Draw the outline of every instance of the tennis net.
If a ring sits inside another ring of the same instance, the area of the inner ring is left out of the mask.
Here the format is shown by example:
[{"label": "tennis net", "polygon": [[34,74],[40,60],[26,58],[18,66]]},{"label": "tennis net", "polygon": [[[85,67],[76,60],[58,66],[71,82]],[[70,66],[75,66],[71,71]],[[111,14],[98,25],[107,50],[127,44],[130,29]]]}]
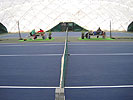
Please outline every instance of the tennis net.
[{"label": "tennis net", "polygon": [[68,44],[66,39],[65,42],[64,51],[61,61],[61,69],[60,82],[60,88],[64,88],[65,84],[65,79],[66,69],[68,57]]},{"label": "tennis net", "polygon": [[56,88],[55,93],[55,100],[65,100],[65,95],[64,91],[65,83],[66,69],[68,60],[68,27],[66,31],[66,36],[64,50],[61,60],[61,68],[60,81],[60,87],[58,88]]}]

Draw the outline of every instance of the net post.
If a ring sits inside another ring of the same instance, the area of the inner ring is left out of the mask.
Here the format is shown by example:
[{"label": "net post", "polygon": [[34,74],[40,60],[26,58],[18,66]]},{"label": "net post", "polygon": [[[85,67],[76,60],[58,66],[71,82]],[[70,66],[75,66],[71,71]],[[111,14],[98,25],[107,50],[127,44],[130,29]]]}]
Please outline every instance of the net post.
[{"label": "net post", "polygon": [[110,38],[112,38],[111,27],[111,19],[110,22]]},{"label": "net post", "polygon": [[19,21],[17,22],[18,26],[18,30],[19,36],[19,40],[23,40],[21,36],[20,30]]},{"label": "net post", "polygon": [[65,88],[56,88],[55,91],[55,100],[65,100],[64,89]]}]

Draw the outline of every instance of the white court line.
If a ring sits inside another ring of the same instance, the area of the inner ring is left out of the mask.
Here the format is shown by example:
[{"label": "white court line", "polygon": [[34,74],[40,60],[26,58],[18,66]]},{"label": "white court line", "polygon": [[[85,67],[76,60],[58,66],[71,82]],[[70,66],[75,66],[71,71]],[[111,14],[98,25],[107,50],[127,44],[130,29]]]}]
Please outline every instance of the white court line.
[{"label": "white court line", "polygon": [[68,44],[68,45],[77,46],[132,46],[133,44],[99,44],[101,43],[97,44],[90,44],[92,43],[84,44],[79,44],[81,43],[77,44],[70,44],[72,43]]},{"label": "white court line", "polygon": [[[112,56],[110,55],[115,56],[119,56],[117,55],[124,56],[124,55],[127,56],[125,55],[132,56],[133,54],[133,53],[110,53],[108,54],[70,54],[70,56]],[[16,55],[0,55],[0,57],[13,56],[61,56],[63,54],[20,54]]]},{"label": "white court line", "polygon": [[64,87],[67,88],[78,88],[76,89],[80,88],[84,88],[82,89],[87,88],[95,88],[93,89],[98,88],[133,88],[133,85],[118,85],[114,86],[83,86],[71,87]]},{"label": "white court line", "polygon": [[0,88],[10,89],[11,88],[18,89],[16,88],[21,89],[37,89],[35,88],[40,89],[42,88],[47,89],[51,89],[60,88],[58,87],[49,87],[37,86],[0,86]]},{"label": "white court line", "polygon": [[0,55],[0,57],[5,57],[10,56],[8,57],[18,56],[16,57],[21,56],[61,56],[63,54],[21,54],[19,55]]},{"label": "white court line", "polygon": [[117,55],[115,56],[120,55],[122,56],[127,55],[131,55],[132,57],[133,53],[110,53],[108,54],[71,54],[69,55],[76,56],[105,56],[103,55],[107,56],[111,56],[112,54],[112,56],[115,55],[113,56]]},{"label": "white court line", "polygon": [[24,44],[26,45],[22,44],[10,44],[8,45],[0,45],[0,47],[4,47],[13,46],[11,47],[16,46],[54,46],[65,45],[63,44]]},{"label": "white court line", "polygon": [[[63,88],[72,89],[84,89],[88,88],[89,90],[89,88],[93,89],[97,89],[102,88],[100,89],[105,88],[133,88],[133,85],[114,85],[112,86],[77,86],[73,87],[75,86],[71,87],[65,87]],[[0,86],[1,90],[2,88],[5,89],[15,88],[14,89],[16,88],[21,89],[49,89],[47,88],[52,89],[61,88],[59,87],[50,87],[36,86]]]}]

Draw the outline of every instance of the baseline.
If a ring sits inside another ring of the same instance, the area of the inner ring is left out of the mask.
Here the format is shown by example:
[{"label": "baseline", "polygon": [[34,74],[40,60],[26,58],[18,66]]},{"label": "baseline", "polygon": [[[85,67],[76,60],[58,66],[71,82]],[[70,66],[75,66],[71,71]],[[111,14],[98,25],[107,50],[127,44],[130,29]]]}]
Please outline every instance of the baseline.
[{"label": "baseline", "polygon": [[14,56],[18,56],[16,57],[21,56],[61,56],[63,54],[23,54],[19,55],[0,55],[0,57],[5,57],[10,56],[10,57]]}]

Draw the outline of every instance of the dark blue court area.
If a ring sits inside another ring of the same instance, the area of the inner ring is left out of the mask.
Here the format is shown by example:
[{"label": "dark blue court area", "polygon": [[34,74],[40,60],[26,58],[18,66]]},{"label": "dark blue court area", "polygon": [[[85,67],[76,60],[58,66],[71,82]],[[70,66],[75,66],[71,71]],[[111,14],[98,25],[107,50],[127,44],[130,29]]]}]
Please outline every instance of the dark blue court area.
[{"label": "dark blue court area", "polygon": [[[132,100],[133,98],[133,87],[130,85],[133,85],[133,42],[89,42],[87,43],[69,43],[69,53],[70,53],[66,75],[66,87],[68,87],[65,92],[66,92],[66,99],[69,100]],[[106,86],[116,86],[116,88],[106,88]],[[123,85],[123,87],[118,88],[119,85]],[[91,86],[99,86],[97,87],[92,88],[91,89]],[[130,86],[128,87],[124,87],[124,85]],[[90,86],[90,88],[87,88],[87,86]]]},{"label": "dark blue court area", "polygon": [[[64,43],[58,43],[54,44],[53,42],[52,44],[46,43],[48,44],[40,43],[33,43],[35,44],[30,43],[28,44],[0,44],[0,86],[34,86],[53,87],[59,87],[60,69],[60,65],[61,61],[60,61],[62,53],[63,53]],[[1,88],[0,91],[0,100],[47,100],[54,100],[55,96],[55,89],[11,89],[7,88],[5,89]]]},{"label": "dark blue court area", "polygon": [[[66,69],[65,92],[65,96],[66,100],[133,100],[133,42],[88,42],[76,43],[68,42],[68,52],[71,54],[68,57],[68,63]],[[18,44],[16,43],[12,44],[8,43],[8,44],[2,43],[4,44],[0,44],[0,100],[55,100],[55,88],[59,86],[60,80],[61,62],[61,58],[63,53],[64,47],[64,43],[22,43]],[[8,88],[8,86],[12,86],[37,87],[35,88]],[[7,86],[7,89],[2,87]],[[120,85],[122,87],[116,87]],[[38,88],[42,86],[44,88]]]},{"label": "dark blue court area", "polygon": [[110,88],[108,89],[66,89],[66,100],[133,100],[133,88]]},{"label": "dark blue court area", "polygon": [[99,42],[101,43],[94,42],[90,42],[88,43],[82,43],[84,44],[79,43],[78,45],[76,44],[69,44],[69,53],[72,55],[69,57],[69,61],[67,69],[66,86],[79,86],[102,85],[122,85],[133,84],[133,43],[131,42],[126,42],[128,43],[122,42]]},{"label": "dark blue court area", "polygon": [[54,96],[55,90],[53,89],[0,89],[0,100],[54,100],[55,97]]},{"label": "dark blue court area", "polygon": [[0,85],[10,85],[15,86],[13,85],[20,86],[58,86],[59,82],[60,70],[60,63],[61,55],[63,52],[64,43],[63,45],[59,44],[36,44],[10,44],[12,45],[7,44],[3,45],[4,44],[0,45],[0,59],[1,63],[0,72]]}]

